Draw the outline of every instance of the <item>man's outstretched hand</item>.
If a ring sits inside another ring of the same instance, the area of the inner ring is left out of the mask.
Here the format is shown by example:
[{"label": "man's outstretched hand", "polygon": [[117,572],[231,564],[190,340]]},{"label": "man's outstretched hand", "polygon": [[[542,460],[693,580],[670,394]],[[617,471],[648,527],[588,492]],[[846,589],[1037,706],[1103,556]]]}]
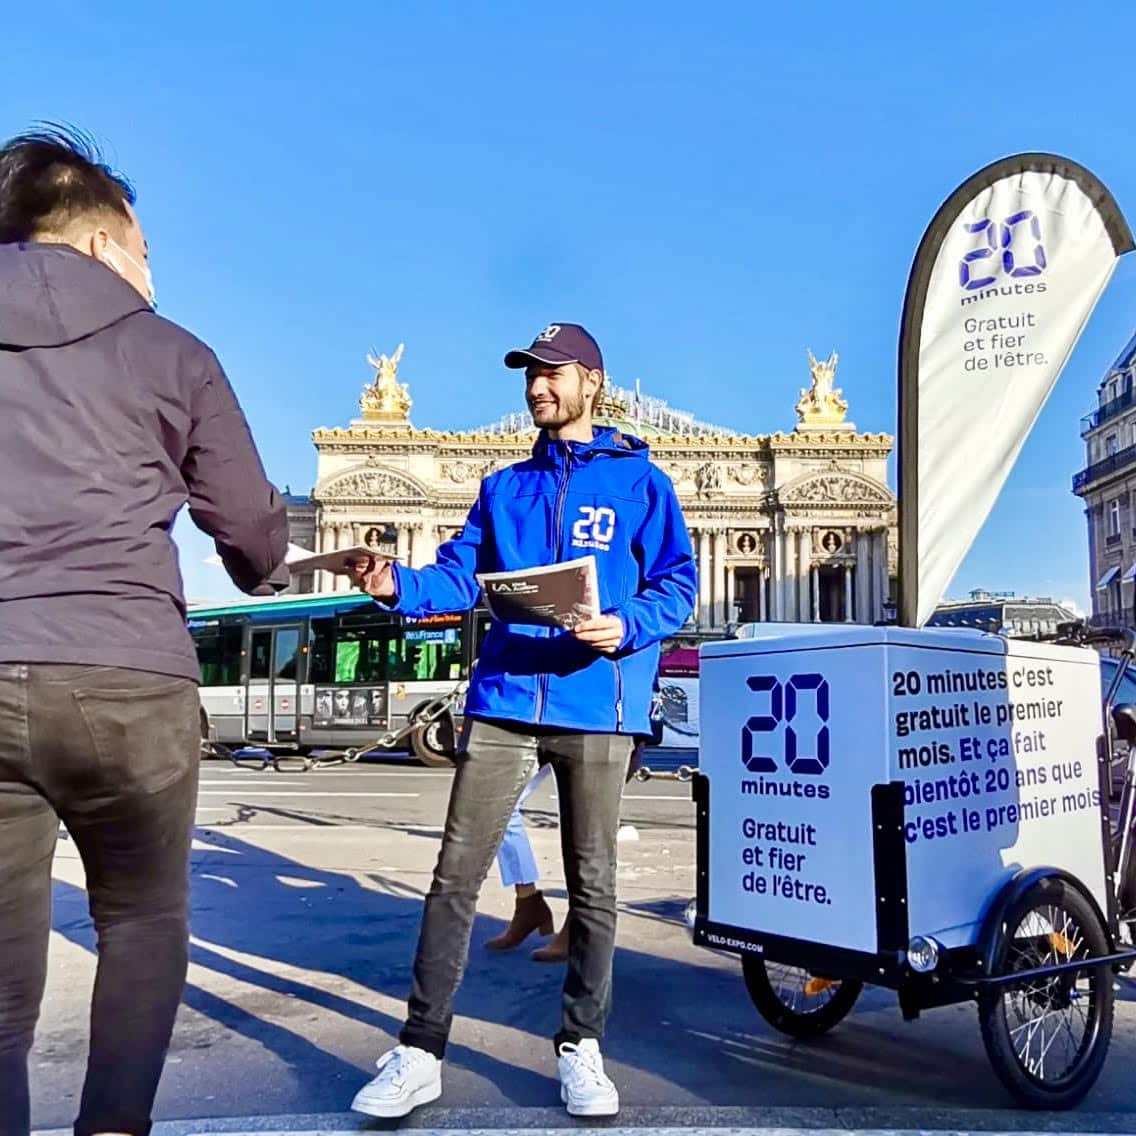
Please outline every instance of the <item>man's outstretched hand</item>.
[{"label": "man's outstretched hand", "polygon": [[349,565],[349,577],[355,587],[378,599],[387,599],[396,596],[396,589],[392,563],[386,559],[369,558],[352,561]]},{"label": "man's outstretched hand", "polygon": [[577,623],[573,629],[573,634],[581,641],[589,645],[598,651],[609,654],[614,653],[622,644],[625,633],[623,622],[618,617],[611,615],[603,615]]}]

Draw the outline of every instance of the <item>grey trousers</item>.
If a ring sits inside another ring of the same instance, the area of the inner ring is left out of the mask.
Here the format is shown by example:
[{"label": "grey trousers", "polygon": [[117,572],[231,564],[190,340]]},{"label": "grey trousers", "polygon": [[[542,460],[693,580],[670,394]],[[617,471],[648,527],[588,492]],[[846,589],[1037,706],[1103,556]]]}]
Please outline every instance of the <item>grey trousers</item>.
[{"label": "grey trousers", "polygon": [[562,1024],[554,1043],[601,1037],[610,1010],[616,911],[617,836],[622,792],[633,743],[631,736],[534,731],[527,725],[476,720],[467,722],[463,750],[458,757],[440,853],[424,908],[407,1017],[399,1041],[443,1057],[452,1019],[452,1004],[466,965],[478,895],[495,857],[511,813],[537,762],[550,764],[558,785],[562,851],[569,898],[569,957],[562,997]]}]

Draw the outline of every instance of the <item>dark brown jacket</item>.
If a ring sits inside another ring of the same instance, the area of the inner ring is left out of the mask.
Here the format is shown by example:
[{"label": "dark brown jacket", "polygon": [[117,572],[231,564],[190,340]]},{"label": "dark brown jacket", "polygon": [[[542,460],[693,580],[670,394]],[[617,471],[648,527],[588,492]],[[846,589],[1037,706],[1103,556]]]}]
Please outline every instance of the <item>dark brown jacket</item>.
[{"label": "dark brown jacket", "polygon": [[280,570],[288,546],[285,505],[266,477],[241,409],[213,352],[186,331],[154,313],[130,286],[102,264],[63,245],[0,244],[0,662],[45,662],[118,666],[194,678],[199,675],[193,645],[185,626],[185,604],[171,524],[185,503],[198,527],[214,537],[219,554],[236,585],[251,594],[288,581]]}]

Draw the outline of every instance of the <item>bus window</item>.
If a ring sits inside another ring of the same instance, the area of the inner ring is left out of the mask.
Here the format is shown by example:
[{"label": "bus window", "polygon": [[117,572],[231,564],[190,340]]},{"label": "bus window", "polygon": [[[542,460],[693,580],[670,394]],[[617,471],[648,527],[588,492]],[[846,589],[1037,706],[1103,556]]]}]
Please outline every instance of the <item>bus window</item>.
[{"label": "bus window", "polygon": [[442,630],[407,630],[401,639],[392,640],[389,667],[392,681],[455,681],[461,677],[462,665],[462,637],[459,628],[447,628]]},{"label": "bus window", "polygon": [[342,622],[336,628],[334,649],[335,653],[334,678],[335,683],[370,683],[387,681],[390,677],[388,659],[391,645],[401,633],[398,624],[390,618],[382,619],[369,619],[352,623]]},{"label": "bus window", "polygon": [[335,636],[334,619],[311,619],[309,646],[309,669],[307,681],[311,683],[327,683],[333,681],[334,640]]},{"label": "bus window", "polygon": [[241,681],[242,628],[238,625],[209,628],[193,632],[200,668],[202,686],[208,687],[238,685]]},{"label": "bus window", "polygon": [[270,656],[272,633],[266,629],[253,632],[251,642],[250,679],[257,680],[267,680],[270,675]]},{"label": "bus window", "polygon": [[492,623],[492,616],[480,611],[475,611],[473,615],[474,631],[474,642],[471,663],[477,659],[480,653],[483,641]]},{"label": "bus window", "polygon": [[341,639],[336,645],[334,682],[339,683],[349,683],[357,681],[359,668],[360,648],[359,640],[345,641]]},{"label": "bus window", "polygon": [[275,679],[296,681],[300,647],[300,629],[295,626],[276,630],[273,667]]}]

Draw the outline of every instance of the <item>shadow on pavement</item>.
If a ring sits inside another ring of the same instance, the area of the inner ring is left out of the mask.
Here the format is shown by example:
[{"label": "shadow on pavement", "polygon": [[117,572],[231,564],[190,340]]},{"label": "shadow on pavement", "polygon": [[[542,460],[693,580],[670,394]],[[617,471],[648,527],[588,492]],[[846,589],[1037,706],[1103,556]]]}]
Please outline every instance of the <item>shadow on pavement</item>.
[{"label": "shadow on pavement", "polygon": [[[356,874],[312,867],[212,828],[199,830],[193,861],[193,964],[245,984],[237,1001],[191,982],[183,999],[196,1013],[268,1050],[286,1065],[294,1080],[295,1111],[342,1110],[369,1073],[308,1039],[318,1009],[373,1027],[375,1057],[390,1045],[400,1026],[421,912],[421,894],[414,887],[378,872]],[[749,1002],[736,962],[728,966],[691,945],[684,929],[685,896],[623,904],[621,910],[682,931],[665,949],[619,946],[614,963],[615,1004],[604,1053],[614,1062],[644,1072],[670,1096],[720,1106],[812,1104],[819,1092],[835,1106],[876,1103],[884,1094],[891,1103],[1005,1107],[1006,1101],[985,1060],[971,1012],[972,1045],[928,1045],[925,1031],[915,1045],[889,994],[869,991],[845,1027],[809,1046],[796,1045],[767,1028]],[[502,956],[488,953],[483,944],[502,929],[503,921],[480,913],[474,925],[469,968],[455,1004],[455,1014],[486,1025],[507,1027],[549,1048],[547,1073],[530,1071],[469,1046],[451,1045],[447,1061],[495,1084],[517,1106],[547,1106],[557,1098],[550,1041],[559,1024],[559,990],[564,970],[530,963],[526,949]],[[58,883],[56,931],[88,950],[95,948],[89,920],[74,917],[82,890]],[[379,1009],[368,992],[394,999],[397,1008]],[[320,971],[320,984],[288,971]],[[299,818],[304,812],[259,809]],[[312,824],[327,823],[330,817],[312,814]]]}]

